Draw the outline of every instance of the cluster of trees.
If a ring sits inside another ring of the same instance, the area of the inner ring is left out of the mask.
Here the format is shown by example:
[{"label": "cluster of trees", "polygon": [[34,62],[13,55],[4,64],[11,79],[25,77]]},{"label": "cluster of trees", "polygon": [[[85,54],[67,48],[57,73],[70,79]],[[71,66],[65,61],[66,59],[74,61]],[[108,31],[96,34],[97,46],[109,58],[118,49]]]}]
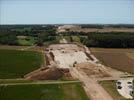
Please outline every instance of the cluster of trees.
[{"label": "cluster of trees", "polygon": [[0,30],[0,44],[14,45],[18,45],[17,40],[17,39],[16,35],[12,32],[5,30]]},{"label": "cluster of trees", "polygon": [[50,42],[56,41],[56,36],[54,36],[48,33],[42,32],[44,33],[40,33],[38,34],[37,43],[38,46],[43,46],[45,42],[49,42],[52,41]]},{"label": "cluster of trees", "polygon": [[89,47],[99,47],[114,48],[134,48],[134,33],[116,33],[110,32],[112,33],[91,33],[87,36],[89,37],[84,39],[82,38],[81,40],[83,43]]},{"label": "cluster of trees", "polygon": [[[58,43],[57,42],[56,36],[57,37],[56,31],[56,27],[51,25],[41,26],[43,25],[12,25],[14,26],[6,25],[1,25],[0,28],[0,44],[15,45],[19,45],[18,43],[17,36],[29,36],[36,37],[37,41],[36,44],[40,46],[44,45],[44,43],[50,42],[54,43]],[[93,33],[77,32],[73,32],[69,31],[67,32],[66,32],[58,34],[58,35],[62,34],[64,36],[69,36],[71,42],[73,41],[72,36],[77,36],[79,37],[81,42],[86,45],[90,47],[109,47],[116,48],[134,48],[134,33],[121,33],[117,32],[105,33]],[[83,27],[96,27],[100,28],[104,25],[83,25]],[[127,25],[123,27],[133,27],[133,25]],[[117,25],[116,25],[115,27],[121,27]]]},{"label": "cluster of trees", "polygon": [[114,48],[134,48],[134,33],[116,32],[111,32],[105,33],[107,32],[102,33],[98,32],[89,33],[81,32],[76,32],[68,31],[70,32],[59,33],[65,36],[69,36],[70,38],[70,42],[73,42],[72,36],[78,36],[80,39],[81,43],[82,43],[89,47],[99,47]]},{"label": "cluster of trees", "polygon": [[0,44],[13,45],[20,45],[18,44],[18,40],[17,36],[27,36],[36,37],[37,39],[37,43],[35,44],[39,45],[43,45],[44,42],[49,41],[55,40],[55,37],[54,37],[56,34],[56,27],[51,25],[44,26],[40,25],[1,25],[0,28]]},{"label": "cluster of trees", "polygon": [[4,35],[0,35],[0,44],[15,45],[18,45],[17,39],[15,35],[12,35],[6,34]]}]

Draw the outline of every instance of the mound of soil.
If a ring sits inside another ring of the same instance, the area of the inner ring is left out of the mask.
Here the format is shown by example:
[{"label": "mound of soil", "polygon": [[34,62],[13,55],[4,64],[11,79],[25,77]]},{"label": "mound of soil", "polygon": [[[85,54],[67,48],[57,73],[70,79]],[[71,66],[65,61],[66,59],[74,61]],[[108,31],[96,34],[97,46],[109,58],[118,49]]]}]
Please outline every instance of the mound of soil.
[{"label": "mound of soil", "polygon": [[41,68],[40,70],[36,71],[31,74],[27,75],[26,76],[25,78],[29,80],[56,80],[60,78],[64,75],[64,73],[61,69],[53,67],[49,68]]}]

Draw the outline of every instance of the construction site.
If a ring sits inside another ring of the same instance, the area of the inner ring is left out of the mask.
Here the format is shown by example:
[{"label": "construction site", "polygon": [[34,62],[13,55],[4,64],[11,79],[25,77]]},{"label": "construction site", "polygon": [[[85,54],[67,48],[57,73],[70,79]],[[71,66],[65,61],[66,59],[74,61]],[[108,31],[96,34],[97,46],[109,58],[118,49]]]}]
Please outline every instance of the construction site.
[{"label": "construction site", "polygon": [[[76,43],[65,43],[68,41],[65,41],[59,44],[54,44],[50,45],[44,50],[46,61],[46,67],[41,67],[41,68],[30,73],[25,76],[26,79],[31,80],[47,80],[58,79],[63,76],[69,77],[72,79],[77,79],[81,81],[84,85],[83,86],[85,90],[87,95],[92,99],[90,100],[113,100],[113,99],[105,90],[99,83],[99,81],[108,80],[119,80],[123,79],[120,77],[124,77],[130,75],[128,74],[123,73],[125,72],[118,71],[114,69],[107,67],[101,64],[97,58],[90,52],[90,49],[83,45]],[[131,99],[133,98],[130,94],[131,91],[133,94],[133,90],[130,91],[126,90],[128,91],[127,94],[129,99]],[[131,82],[134,79],[130,79]],[[128,79],[127,79],[128,81],[130,80]]]}]

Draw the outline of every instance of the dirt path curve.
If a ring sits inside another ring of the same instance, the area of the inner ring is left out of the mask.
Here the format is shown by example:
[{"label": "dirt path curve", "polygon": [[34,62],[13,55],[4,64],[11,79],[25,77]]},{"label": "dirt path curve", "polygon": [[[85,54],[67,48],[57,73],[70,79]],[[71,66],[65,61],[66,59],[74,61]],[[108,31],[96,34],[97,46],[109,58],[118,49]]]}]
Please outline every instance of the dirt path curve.
[{"label": "dirt path curve", "polygon": [[75,68],[71,68],[70,71],[72,76],[76,78],[77,78],[84,83],[84,88],[87,94],[91,100],[113,100],[111,96],[103,89],[101,85],[98,84],[96,80],[93,79],[88,77],[85,73],[79,71]]}]

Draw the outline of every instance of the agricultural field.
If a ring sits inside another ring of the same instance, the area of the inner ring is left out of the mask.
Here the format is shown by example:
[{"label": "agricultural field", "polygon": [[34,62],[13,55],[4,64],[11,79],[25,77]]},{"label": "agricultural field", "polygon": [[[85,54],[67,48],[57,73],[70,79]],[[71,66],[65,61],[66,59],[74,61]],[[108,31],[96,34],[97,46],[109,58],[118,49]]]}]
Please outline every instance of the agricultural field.
[{"label": "agricultural field", "polygon": [[107,92],[112,96],[114,100],[129,100],[127,99],[126,99],[120,95],[116,89],[116,81],[101,81],[100,83]]},{"label": "agricultural field", "polygon": [[39,68],[42,65],[43,61],[43,57],[41,53],[33,51],[28,51],[12,50],[8,50],[0,49],[0,79],[13,78],[21,78],[26,74],[34,70]]},{"label": "agricultural field", "polygon": [[76,29],[72,28],[71,27],[70,31],[77,32],[132,32],[133,33],[134,32],[134,28],[101,28],[103,29],[95,28],[74,28]]},{"label": "agricultural field", "polygon": [[3,84],[8,84],[19,83],[23,84],[21,83],[30,83],[34,81],[31,80],[19,79],[0,79],[0,85]]},{"label": "agricultural field", "polygon": [[126,72],[128,72],[134,74],[134,58],[133,60],[134,56],[134,49],[114,49],[98,48],[91,48],[91,52],[101,61],[101,63],[109,67],[116,68],[114,69],[120,70]]},{"label": "agricultural field", "polygon": [[20,50],[24,48],[28,48],[30,46],[16,46],[4,45],[0,45],[0,49],[4,49],[5,51],[5,49],[10,50]]},{"label": "agricultural field", "polygon": [[8,85],[4,86],[4,85],[2,86],[1,84],[0,89],[0,100],[16,100],[16,97],[19,97],[19,100],[89,100],[84,90],[81,85],[81,83],[71,83],[67,84],[27,84],[23,85],[25,84],[17,85]]}]

